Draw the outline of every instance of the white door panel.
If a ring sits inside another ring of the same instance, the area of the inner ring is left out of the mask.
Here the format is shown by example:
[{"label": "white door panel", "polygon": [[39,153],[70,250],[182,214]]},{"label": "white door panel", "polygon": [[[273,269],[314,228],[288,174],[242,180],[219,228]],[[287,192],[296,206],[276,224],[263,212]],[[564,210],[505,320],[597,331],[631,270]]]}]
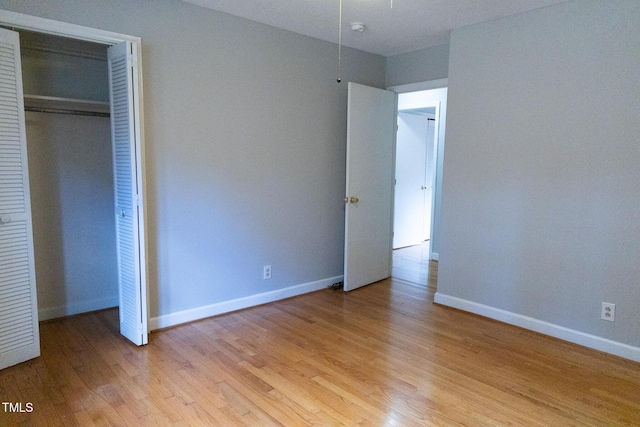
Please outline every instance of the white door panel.
[{"label": "white door panel", "polygon": [[396,145],[396,158],[394,212],[394,226],[393,249],[420,244],[423,240],[425,215],[425,200],[426,186],[425,177],[427,153],[427,139],[428,121],[425,116],[400,112],[398,116],[398,127]]},{"label": "white door panel", "polygon": [[25,126],[19,39],[17,33],[0,28],[0,369],[40,356],[40,351],[31,211],[30,200]]},{"label": "white door panel", "polygon": [[110,95],[114,169],[116,221],[120,307],[120,333],[137,345],[147,344],[146,283],[144,273],[144,253],[142,233],[142,196],[139,172],[139,131],[136,127],[134,88],[137,87],[136,51],[132,43],[127,41],[110,47],[108,51]]},{"label": "white door panel", "polygon": [[352,83],[348,83],[347,161],[346,174],[345,240],[344,290],[348,291],[389,277],[391,270],[391,249],[393,194],[393,165],[396,111],[396,95],[392,92]]},{"label": "white door panel", "polygon": [[435,120],[428,120],[427,139],[427,147],[425,171],[425,188],[423,226],[423,241],[429,240],[431,237],[431,226],[433,210],[433,184],[435,176],[436,159],[435,156],[436,151],[435,140]]}]

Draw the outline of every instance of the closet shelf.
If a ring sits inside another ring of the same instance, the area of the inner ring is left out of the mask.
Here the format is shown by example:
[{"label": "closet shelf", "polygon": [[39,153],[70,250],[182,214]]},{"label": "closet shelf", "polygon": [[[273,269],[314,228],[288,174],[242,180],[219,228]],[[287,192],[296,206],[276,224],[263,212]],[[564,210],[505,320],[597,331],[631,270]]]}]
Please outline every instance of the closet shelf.
[{"label": "closet shelf", "polygon": [[90,114],[100,115],[109,114],[110,110],[108,102],[94,101],[90,100],[66,98],[24,94],[24,102],[25,110],[29,111],[56,112],[70,114]]}]

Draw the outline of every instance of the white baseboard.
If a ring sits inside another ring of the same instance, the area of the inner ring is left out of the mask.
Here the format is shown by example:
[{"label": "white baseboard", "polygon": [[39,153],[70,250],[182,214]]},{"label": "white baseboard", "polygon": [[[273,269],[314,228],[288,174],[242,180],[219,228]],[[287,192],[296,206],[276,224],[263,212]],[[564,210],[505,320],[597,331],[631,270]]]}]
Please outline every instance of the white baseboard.
[{"label": "white baseboard", "polygon": [[149,330],[169,327],[181,324],[251,307],[327,288],[333,284],[343,280],[343,276],[333,277],[276,290],[254,295],[204,306],[151,318],[149,320]]},{"label": "white baseboard", "polygon": [[41,321],[78,314],[92,311],[101,310],[107,308],[115,307],[119,305],[119,298],[117,294],[116,296],[111,297],[91,300],[68,304],[61,306],[40,308],[38,311],[38,320]]},{"label": "white baseboard", "polygon": [[578,331],[561,326],[511,312],[455,297],[436,292],[433,302],[476,314],[547,335],[624,358],[640,362],[640,347],[636,347]]}]

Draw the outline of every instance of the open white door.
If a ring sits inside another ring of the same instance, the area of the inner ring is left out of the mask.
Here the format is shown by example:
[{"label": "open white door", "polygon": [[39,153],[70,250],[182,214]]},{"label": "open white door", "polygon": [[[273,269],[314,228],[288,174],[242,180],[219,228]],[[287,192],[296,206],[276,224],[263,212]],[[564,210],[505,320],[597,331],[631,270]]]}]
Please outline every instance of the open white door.
[{"label": "open white door", "polygon": [[40,350],[33,243],[33,238],[28,170],[19,38],[16,32],[0,29],[0,369],[40,356]]},{"label": "open white door", "polygon": [[392,92],[352,83],[348,83],[348,102],[345,231],[344,290],[349,291],[391,276],[391,251],[392,237],[394,148],[396,123],[396,95]]},{"label": "open white door", "polygon": [[395,191],[394,204],[394,222],[393,249],[422,244],[424,234],[425,212],[425,182],[427,151],[427,134],[429,122],[425,116],[399,111],[398,116],[398,123],[396,143]]},{"label": "open white door", "polygon": [[427,139],[427,150],[425,164],[425,171],[424,186],[425,188],[423,226],[423,241],[430,240],[431,236],[431,227],[433,211],[433,201],[434,185],[436,169],[436,160],[435,155],[436,151],[435,138],[435,118],[432,120],[428,120]]},{"label": "open white door", "polygon": [[134,89],[138,87],[138,76],[136,51],[132,42],[126,41],[110,47],[108,51],[108,57],[114,168],[116,221],[120,308],[120,333],[137,345],[142,345],[148,342],[146,295],[145,257],[144,250],[142,200],[141,167],[139,121],[134,103],[138,102]]}]

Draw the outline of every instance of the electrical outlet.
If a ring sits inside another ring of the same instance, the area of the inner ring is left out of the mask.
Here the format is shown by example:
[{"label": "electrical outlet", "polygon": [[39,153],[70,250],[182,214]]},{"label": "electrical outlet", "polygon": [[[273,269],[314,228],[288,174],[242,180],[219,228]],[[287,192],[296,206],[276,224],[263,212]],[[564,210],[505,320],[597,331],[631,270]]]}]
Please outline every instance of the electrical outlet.
[{"label": "electrical outlet", "polygon": [[263,268],[263,279],[271,279],[271,265],[265,265]]},{"label": "electrical outlet", "polygon": [[601,318],[602,320],[611,321],[613,322],[615,318],[615,304],[612,303],[602,302],[601,313]]}]

